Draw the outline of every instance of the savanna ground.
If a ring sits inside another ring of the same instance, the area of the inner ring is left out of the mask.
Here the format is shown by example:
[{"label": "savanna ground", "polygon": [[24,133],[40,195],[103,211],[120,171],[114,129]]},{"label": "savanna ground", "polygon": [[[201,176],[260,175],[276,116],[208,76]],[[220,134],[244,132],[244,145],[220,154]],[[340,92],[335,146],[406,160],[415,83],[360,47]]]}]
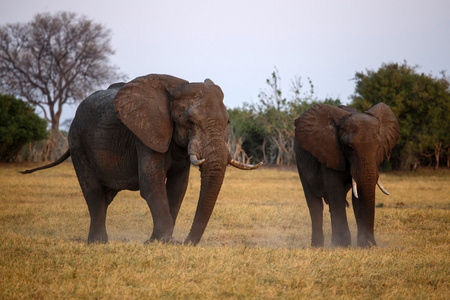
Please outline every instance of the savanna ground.
[{"label": "savanna ground", "polygon": [[[263,168],[253,171],[243,171],[229,168],[213,214],[202,240],[197,247],[157,243],[143,244],[152,232],[152,219],[147,205],[137,192],[121,192],[109,207],[107,225],[110,241],[107,245],[86,245],[89,215],[71,163],[65,163],[57,167],[25,176],[17,172],[37,165],[0,165],[0,299],[29,298],[133,298],[206,299],[219,298],[256,299],[341,298],[364,299],[383,298],[406,299],[448,299],[450,292],[450,170],[436,172],[423,170],[415,173],[393,173],[381,174],[382,182],[392,195],[386,196],[377,190],[376,233],[378,248],[331,248],[329,213],[325,211],[326,248],[316,249],[310,247],[310,219],[298,176],[294,169],[282,170]],[[174,233],[175,240],[183,241],[189,231],[196,207],[199,187],[199,171],[192,169],[190,182]],[[347,209],[353,241],[356,235],[355,221],[351,206]]]}]

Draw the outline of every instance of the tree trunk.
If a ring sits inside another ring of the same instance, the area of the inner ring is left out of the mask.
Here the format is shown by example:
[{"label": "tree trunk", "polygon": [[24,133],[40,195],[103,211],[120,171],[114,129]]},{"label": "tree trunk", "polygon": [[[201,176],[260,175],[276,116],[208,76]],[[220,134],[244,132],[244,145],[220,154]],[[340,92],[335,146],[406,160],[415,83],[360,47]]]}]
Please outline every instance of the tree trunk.
[{"label": "tree trunk", "polygon": [[450,147],[447,147],[447,168],[450,168]]},{"label": "tree trunk", "polygon": [[434,169],[437,170],[438,170],[440,161],[440,154],[442,151],[441,152],[442,144],[440,143],[436,145],[435,146],[435,152],[434,150],[435,162],[436,162],[435,165]]}]

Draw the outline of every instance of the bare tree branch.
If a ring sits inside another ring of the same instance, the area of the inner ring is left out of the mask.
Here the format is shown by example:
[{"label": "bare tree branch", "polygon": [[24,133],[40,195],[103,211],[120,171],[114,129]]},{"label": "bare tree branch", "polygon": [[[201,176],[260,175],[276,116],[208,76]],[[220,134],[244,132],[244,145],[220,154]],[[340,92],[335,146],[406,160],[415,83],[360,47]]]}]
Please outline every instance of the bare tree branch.
[{"label": "bare tree branch", "polygon": [[74,13],[61,12],[54,15],[46,14],[37,14],[30,22],[23,24],[10,24],[0,27],[0,93],[9,94],[27,101],[31,104],[42,109],[45,117],[51,125],[53,134],[58,134],[60,119],[64,105],[81,101],[88,95],[103,85],[112,83],[113,81],[126,79],[124,75],[119,73],[116,66],[110,65],[109,58],[114,52],[110,44],[110,31],[102,26]]},{"label": "bare tree branch", "polygon": [[36,15],[33,20],[25,24],[9,24],[0,28],[0,77],[0,90],[5,93],[14,95],[24,99],[32,104],[41,108],[54,130],[59,128],[59,120],[64,104],[70,104],[82,100],[90,93],[103,84],[108,84],[115,80],[121,79],[125,76],[118,73],[118,68],[110,65],[108,57],[114,53],[110,45],[110,31],[102,26],[74,13],[60,12],[55,15],[45,14]]}]

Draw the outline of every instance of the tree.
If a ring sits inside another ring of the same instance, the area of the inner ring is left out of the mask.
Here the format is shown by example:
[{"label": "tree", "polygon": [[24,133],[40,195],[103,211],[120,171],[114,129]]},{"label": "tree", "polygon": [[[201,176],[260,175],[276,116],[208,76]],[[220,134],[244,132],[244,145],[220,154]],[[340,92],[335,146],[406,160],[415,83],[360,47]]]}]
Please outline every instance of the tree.
[{"label": "tree", "polygon": [[108,57],[114,53],[110,44],[110,31],[102,26],[74,13],[60,12],[55,15],[45,14],[37,14],[32,21],[24,24],[10,24],[0,27],[0,92],[13,95],[22,98],[31,104],[41,108],[45,118],[51,125],[52,141],[59,136],[59,126],[63,105],[83,100],[86,96],[102,85],[124,77],[118,73],[118,68],[110,65]]},{"label": "tree", "polygon": [[[270,163],[280,165],[293,163],[294,157],[294,141],[295,137],[294,124],[294,120],[298,117],[311,106],[319,102],[314,94],[314,86],[311,80],[308,78],[309,89],[305,90],[301,78],[297,77],[291,81],[291,88],[289,97],[284,97],[281,87],[281,79],[276,67],[270,78],[266,80],[268,88],[260,92],[259,96],[259,103],[255,104],[249,105],[249,110],[254,112],[260,128],[262,129],[263,142],[262,147],[264,161]],[[327,99],[327,103],[339,105],[341,101],[337,100]]]},{"label": "tree", "polygon": [[251,104],[245,103],[242,108],[236,108],[228,110],[230,121],[230,135],[229,144],[230,154],[238,156],[242,160],[264,161],[266,163],[281,165],[289,165],[294,162],[294,141],[295,137],[294,120],[311,106],[318,103],[325,103],[330,105],[339,106],[341,103],[339,99],[334,99],[328,98],[323,101],[319,101],[314,95],[314,87],[312,81],[308,78],[309,89],[305,90],[301,78],[297,77],[291,81],[291,87],[289,97],[284,97],[280,83],[281,79],[276,67],[270,78],[266,80],[267,88],[262,90],[258,96],[260,102]]},{"label": "tree", "polygon": [[11,96],[0,95],[0,161],[7,162],[14,161],[22,147],[27,143],[43,139],[47,137],[47,124],[46,120],[42,119],[36,114],[30,104],[17,99]]},{"label": "tree", "polygon": [[400,126],[400,140],[392,152],[391,159],[395,169],[409,169],[412,165],[414,169],[421,161],[434,158],[436,169],[439,165],[440,159],[447,149],[447,160],[450,141],[450,83],[443,72],[441,78],[437,78],[430,75],[421,74],[417,73],[417,66],[411,67],[405,62],[401,65],[396,63],[384,64],[376,71],[359,72],[355,74],[356,86],[352,106],[365,111],[378,102],[383,102],[390,106],[396,116]]},{"label": "tree", "polygon": [[230,136],[228,141],[230,153],[232,154],[233,158],[246,163],[251,163],[251,161],[265,161],[264,156],[264,132],[263,127],[253,110],[249,106],[246,102],[242,108],[229,109],[228,112],[230,120],[229,128]]},{"label": "tree", "polygon": [[[294,107],[299,99],[296,98],[291,102],[284,98],[282,92],[280,85],[281,79],[276,68],[270,79],[265,80],[270,89],[262,90],[258,96],[260,100],[254,107],[259,119],[261,122],[269,143],[269,161],[278,165],[285,164],[289,164],[293,155],[293,150],[294,132],[293,127],[294,113]],[[300,89],[295,89],[299,92]]]}]

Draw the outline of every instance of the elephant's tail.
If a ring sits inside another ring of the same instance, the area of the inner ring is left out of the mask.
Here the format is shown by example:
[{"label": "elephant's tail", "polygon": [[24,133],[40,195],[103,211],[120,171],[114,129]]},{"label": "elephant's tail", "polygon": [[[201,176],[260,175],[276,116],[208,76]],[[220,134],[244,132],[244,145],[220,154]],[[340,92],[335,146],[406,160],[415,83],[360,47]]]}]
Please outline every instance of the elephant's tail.
[{"label": "elephant's tail", "polygon": [[58,165],[70,157],[70,150],[67,150],[61,157],[54,162],[44,166],[28,170],[22,171],[19,173],[26,174],[33,173],[33,172],[49,168],[53,167]]}]

